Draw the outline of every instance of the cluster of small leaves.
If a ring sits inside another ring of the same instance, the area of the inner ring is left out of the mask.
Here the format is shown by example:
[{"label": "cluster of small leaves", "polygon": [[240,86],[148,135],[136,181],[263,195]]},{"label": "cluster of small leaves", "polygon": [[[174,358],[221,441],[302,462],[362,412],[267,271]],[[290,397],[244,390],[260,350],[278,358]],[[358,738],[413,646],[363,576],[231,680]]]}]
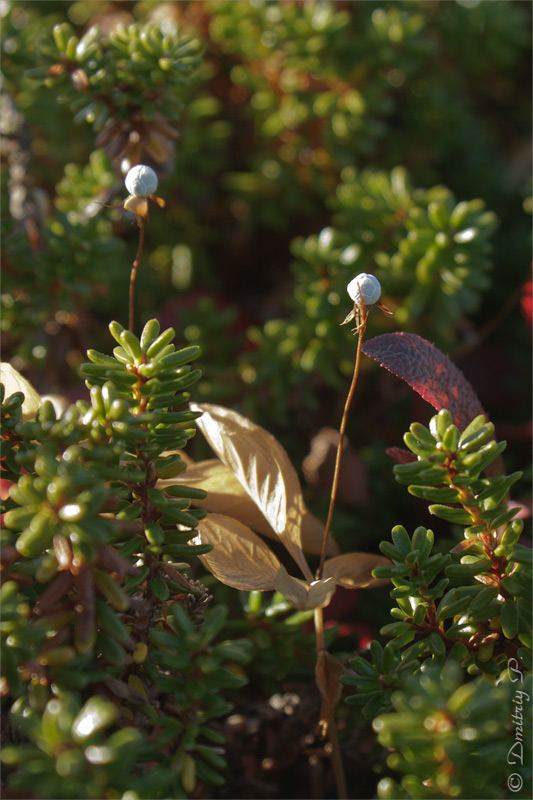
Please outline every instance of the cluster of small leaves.
[{"label": "cluster of small leaves", "polygon": [[[339,327],[339,305],[351,276],[360,268],[371,268],[381,282],[387,303],[395,310],[395,320],[407,329],[415,327],[433,339],[450,345],[456,341],[457,333],[454,325],[463,314],[475,312],[479,305],[482,291],[488,287],[491,264],[489,238],[495,226],[495,214],[486,210],[482,200],[457,202],[449,190],[439,185],[427,190],[413,189],[405,169],[397,168],[390,173],[368,170],[359,174],[351,167],[342,172],[337,194],[334,227],[326,227],[319,234],[293,240],[292,251],[297,259],[292,266],[295,282],[289,320],[269,320],[262,329],[254,328],[248,334],[259,350],[244,357],[258,386],[270,385],[274,370],[284,375],[284,384],[298,388],[306,405],[312,402],[312,383],[308,374],[319,374],[324,382],[337,389],[342,382],[342,373],[350,374],[353,368],[353,339],[346,330]],[[384,316],[374,315],[369,326],[392,324]],[[283,398],[275,396],[276,408],[282,408]],[[269,391],[277,392],[274,384]]]},{"label": "cluster of small leaves", "polygon": [[346,702],[350,705],[362,706],[362,714],[370,720],[383,711],[389,710],[391,706],[391,699],[393,691],[402,684],[403,679],[418,667],[418,662],[413,658],[401,658],[400,653],[389,644],[384,647],[375,638],[370,644],[370,650],[371,662],[360,655],[349,662],[354,672],[341,677],[341,681],[345,686],[356,687],[357,693],[347,697]]},{"label": "cluster of small leaves", "polygon": [[453,324],[464,313],[470,314],[478,310],[481,292],[489,287],[488,272],[491,268],[489,240],[496,226],[496,218],[481,199],[457,202],[452,192],[443,186],[436,186],[428,190],[414,189],[406,170],[396,167],[391,173],[369,170],[359,173],[351,167],[343,171],[337,193],[335,224],[358,243],[358,255],[366,266],[370,265],[382,283],[384,293],[401,304],[395,317],[405,328],[416,323],[418,332],[430,331],[435,339],[445,342],[454,335]]},{"label": "cluster of small leaves", "polygon": [[[199,366],[202,370],[202,378],[197,386],[197,394],[199,398],[204,398],[223,403],[235,396],[241,381],[238,369],[238,361],[243,345],[243,331],[244,325],[235,306],[219,303],[210,295],[203,292],[197,297],[193,292],[179,300],[175,306],[180,326],[185,341],[200,348],[201,353]],[[187,261],[191,256],[190,248],[184,248],[183,259]],[[174,253],[174,264],[183,256]]]},{"label": "cluster of small leaves", "polygon": [[191,556],[205,553],[211,547],[188,544],[204,510],[190,507],[192,499],[200,500],[206,493],[188,486],[156,487],[158,479],[178,475],[186,468],[179,452],[194,433],[189,424],[198,414],[172,409],[188,400],[187,390],[200,376],[188,363],[199,354],[195,346],[176,351],[172,328],[160,333],[159,324],[151,319],[139,339],[116,323],[109,325],[117,344],[114,358],[89,350],[90,363],[82,368],[90,388],[90,402],[79,401],[57,417],[50,401],[43,401],[33,419],[22,420],[23,393],[12,394],[3,405],[2,437],[6,443],[1,477],[14,481],[6,501],[2,536],[3,606],[2,633],[3,694],[10,707],[10,730],[15,742],[20,736],[29,744],[9,749],[4,757],[11,787],[24,792],[39,776],[44,797],[98,797],[102,787],[125,792],[132,762],[143,745],[136,796],[153,798],[160,791],[180,797],[192,792],[197,780],[221,783],[217,768],[223,768],[220,734],[206,724],[228,710],[220,692],[243,684],[244,676],[226,667],[248,660],[248,643],[210,644],[224,626],[225,612],[221,606],[205,613],[210,598],[204,587],[184,574]]},{"label": "cluster of small leaves", "polygon": [[[38,247],[31,247],[24,228],[18,225],[4,225],[3,237],[4,259],[1,327],[5,337],[6,352],[16,348],[20,356],[30,362],[37,358],[44,359],[53,343],[43,333],[43,327],[48,326],[45,332],[54,335],[60,328],[58,321],[77,312],[81,303],[93,308],[105,298],[112,283],[120,280],[119,263],[116,256],[122,249],[122,242],[112,236],[110,222],[102,217],[94,217],[82,224],[68,214],[58,212],[47,220],[37,235]],[[67,329],[67,334],[71,340],[71,346],[76,344],[74,332]]]},{"label": "cluster of small leaves", "polygon": [[16,392],[8,397],[5,396],[5,388],[3,382],[0,386],[2,438],[2,458],[0,462],[0,474],[3,479],[16,482],[22,473],[22,467],[16,455],[22,454],[27,449],[25,443],[15,434],[15,430],[22,420],[22,406],[24,399],[24,393]]},{"label": "cluster of small leaves", "polygon": [[401,689],[392,695],[394,712],[377,717],[373,724],[380,744],[389,749],[387,764],[395,773],[404,773],[400,783],[391,778],[383,778],[378,785],[378,796],[384,800],[397,800],[405,798],[498,798],[505,796],[527,797],[530,771],[522,762],[522,755],[531,750],[531,703],[525,698],[531,698],[531,678],[521,678],[518,671],[496,686],[480,677],[466,682],[464,672],[453,658],[441,668],[435,663],[426,662],[417,673],[408,677]]},{"label": "cluster of small leaves", "polygon": [[[227,631],[246,637],[252,644],[251,661],[247,671],[251,680],[265,691],[271,693],[279,691],[280,682],[310,681],[314,680],[314,669],[316,658],[316,643],[315,636],[310,627],[308,631],[302,630],[313,618],[313,610],[295,611],[280,592],[274,592],[271,597],[265,597],[263,593],[255,591],[247,595],[242,617],[230,620],[227,625]],[[328,646],[332,636],[325,639]]]},{"label": "cluster of small leaves", "polygon": [[[224,179],[230,191],[246,200],[254,217],[260,222],[274,228],[284,228],[287,223],[287,213],[293,214],[304,209],[311,213],[317,209],[312,197],[327,192],[329,174],[336,169],[335,159],[322,142],[315,147],[309,147],[309,133],[313,130],[318,139],[322,139],[323,116],[328,129],[331,115],[338,117],[337,129],[346,117],[360,126],[365,104],[359,92],[343,83],[331,61],[339,55],[346,57],[346,33],[350,16],[330,3],[291,3],[281,5],[272,3],[226,5],[222,3],[211,3],[210,36],[222,51],[238,59],[229,76],[237,93],[246,99],[246,117],[250,118],[262,147],[248,165],[248,169],[229,173]],[[283,205],[283,213],[276,206],[280,201]],[[274,149],[267,144],[274,141]],[[299,167],[300,177],[294,172]]]},{"label": "cluster of small leaves", "polygon": [[[511,677],[510,664],[521,680],[532,668],[531,643],[532,551],[518,542],[524,525],[508,502],[508,491],[521,474],[503,475],[493,467],[506,445],[493,440],[494,426],[480,414],[461,432],[445,408],[432,418],[428,428],[415,422],[403,439],[417,460],[394,466],[396,477],[416,497],[430,502],[429,512],[454,525],[464,527],[464,537],[449,553],[433,552],[434,534],[424,527],[418,527],[411,537],[401,525],[392,530],[392,542],[382,542],[380,548],[393,565],[374,569],[375,576],[391,578],[394,588],[391,593],[396,605],[390,611],[395,621],[382,627],[381,634],[394,637],[384,647],[373,641],[370,661],[360,656],[350,662],[354,672],[340,679],[357,690],[347,702],[362,706],[367,717],[396,709],[373,722],[381,743],[396,750],[387,763],[394,769],[408,773],[400,789],[389,778],[380,783],[380,797],[495,797],[494,775],[475,769],[470,761],[473,740],[485,759],[491,747],[496,752],[509,745],[505,730],[510,714],[509,688],[501,684],[519,679]],[[488,681],[463,682],[462,669],[470,676],[483,676]],[[498,706],[502,726],[493,726],[492,706]],[[504,756],[496,766],[501,783]],[[427,751],[422,760],[418,757],[422,740]],[[450,758],[455,768],[450,772],[445,765]],[[470,725],[470,734],[462,732],[461,725]],[[452,556],[463,553],[458,564]]]},{"label": "cluster of small leaves", "polygon": [[[245,169],[230,174],[230,188],[248,201],[253,218],[272,227],[284,227],[291,215],[317,205],[328,195],[342,167],[377,157],[390,168],[406,158],[426,171],[426,179],[432,180],[431,165],[440,157],[449,158],[455,169],[459,158],[469,175],[478,177],[482,162],[489,160],[492,146],[466,97],[468,90],[460,69],[457,74],[450,64],[461,63],[464,52],[455,45],[466,29],[478,41],[477,30],[491,31],[493,57],[508,70],[513,63],[507,43],[514,42],[515,57],[526,44],[521,27],[525,21],[519,10],[505,20],[496,9],[476,8],[475,15],[457,5],[437,18],[431,8],[413,4],[382,8],[369,3],[346,6],[332,2],[276,2],[232,3],[214,2],[207,4],[210,37],[219,48],[236,62],[229,73],[236,97],[244,104],[244,120],[253,122],[258,144]],[[490,73],[494,65],[481,53],[475,70],[469,59],[469,71]],[[494,41],[500,29],[505,31],[500,44]]]},{"label": "cluster of small leaves", "polygon": [[71,162],[65,166],[63,178],[59,181],[56,187],[57,196],[56,201],[56,206],[58,210],[68,215],[69,220],[85,224],[90,217],[101,211],[101,206],[97,205],[98,201],[102,203],[107,201],[109,191],[113,189],[116,182],[113,174],[111,162],[102,148],[92,150],[89,159],[89,163],[82,167]]},{"label": "cluster of small leaves", "polygon": [[75,114],[74,121],[87,121],[100,133],[96,141],[97,146],[104,146],[111,160],[127,158],[132,165],[147,157],[163,164],[172,154],[177,132],[170,122],[178,119],[183,104],[178,91],[188,84],[191,72],[198,66],[199,44],[197,40],[181,37],[177,31],[164,35],[158,25],[118,25],[107,37],[102,35],[97,25],[93,26],[79,39],[67,22],[54,27],[55,50],[50,50],[48,67],[37,68],[30,73],[31,77],[45,80],[45,84],[59,92],[58,101],[67,104]]},{"label": "cluster of small leaves", "polygon": [[[432,502],[428,509],[432,514],[453,524],[464,526],[464,538],[451,552],[468,554],[461,556],[461,564],[451,564],[445,569],[447,577],[460,583],[475,580],[476,595],[461,612],[458,623],[460,636],[480,650],[476,666],[489,674],[496,674],[503,664],[499,651],[509,654],[509,647],[516,647],[518,657],[526,668],[531,669],[531,550],[518,543],[523,526],[522,520],[513,520],[517,510],[508,504],[509,489],[522,475],[518,472],[506,476],[493,469],[488,470],[505,448],[505,442],[498,443],[493,439],[494,427],[483,415],[476,417],[461,434],[444,408],[430,423],[429,429],[414,423],[404,439],[410,450],[417,455],[417,462],[395,466],[396,479],[409,486],[410,494]],[[499,616],[500,626],[492,634],[483,630],[484,624]],[[459,599],[460,588],[445,595],[448,605]],[[468,628],[473,624],[480,628],[476,633]],[[477,587],[476,582],[481,583],[485,588]]]},{"label": "cluster of small leaves", "polygon": [[[232,705],[223,699],[222,692],[240,687],[246,682],[240,666],[248,662],[250,646],[246,640],[212,642],[224,626],[226,612],[222,605],[207,611],[201,627],[194,624],[181,603],[167,603],[165,619],[155,619],[149,634],[149,656],[143,661],[134,655],[126,669],[105,665],[95,668],[89,659],[76,656],[69,662],[70,680],[61,680],[59,653],[44,652],[38,663],[55,672],[50,688],[41,681],[33,680],[26,696],[21,695],[9,710],[9,725],[17,739],[17,744],[4,744],[2,755],[5,775],[12,791],[32,792],[38,780],[40,796],[52,798],[96,798],[116,792],[130,792],[133,798],[151,798],[159,796],[186,798],[194,792],[198,782],[220,785],[224,782],[220,772],[225,769],[224,738],[214,720],[231,712]],[[7,587],[1,595],[9,614],[13,608]],[[127,628],[122,627],[123,642],[128,640]],[[6,585],[13,595],[13,583]]]},{"label": "cluster of small leaves", "polygon": [[398,666],[393,651],[402,651],[402,661],[407,665],[415,658],[429,658],[442,664],[450,652],[473,676],[482,673],[496,677],[504,670],[510,657],[517,658],[523,669],[531,669],[531,551],[518,542],[523,526],[522,520],[513,520],[516,510],[507,506],[508,489],[520,478],[520,473],[482,477],[481,472],[492,464],[506,446],[493,440],[494,426],[480,414],[461,434],[446,409],[431,419],[429,428],[414,422],[404,439],[410,450],[418,456],[416,461],[395,466],[396,479],[408,485],[410,494],[431,502],[429,509],[432,514],[453,524],[464,526],[464,538],[451,552],[463,554],[459,563],[452,563],[452,553],[433,552],[434,534],[423,527],[416,528],[411,538],[401,525],[392,530],[392,542],[383,542],[379,547],[394,565],[375,569],[377,577],[390,577],[395,587],[391,594],[398,606],[390,611],[396,621],[383,627],[380,633],[393,637],[384,650],[392,650],[385,659],[392,673],[386,676],[381,663],[370,664],[359,656],[352,664],[356,674],[346,679],[349,684],[358,686],[365,694],[354,697],[353,702],[373,701],[367,710],[374,711],[376,704],[390,702],[390,691],[385,697],[382,692],[398,685],[393,666]]},{"label": "cluster of small leaves", "polygon": [[[246,264],[255,257],[256,239],[244,233],[261,223],[271,231],[284,229],[292,220],[309,232],[309,218],[318,216],[316,228],[328,222],[339,187],[339,216],[333,220],[335,240],[326,256],[312,252],[314,237],[294,245],[297,258],[295,300],[288,303],[296,328],[276,319],[249,331],[257,352],[240,356],[239,371],[265,412],[287,413],[287,402],[270,394],[276,390],[268,375],[280,373],[287,379],[292,400],[313,412],[319,388],[340,383],[337,365],[341,353],[341,375],[350,370],[351,352],[345,332],[337,331],[336,298],[345,273],[352,268],[337,262],[335,252],[348,250],[353,264],[376,272],[405,326],[415,325],[433,340],[455,344],[458,317],[475,310],[488,280],[487,239],[491,217],[473,200],[462,228],[428,219],[430,205],[435,219],[467,211],[440,187],[426,193],[406,190],[408,203],[422,210],[402,222],[403,205],[391,203],[387,181],[401,183],[401,174],[355,173],[351,164],[363,169],[379,147],[379,161],[388,169],[399,163],[407,164],[419,185],[432,185],[441,171],[439,157],[453,166],[454,186],[472,163],[501,190],[501,163],[469,107],[469,87],[451,64],[461,64],[454,34],[470,30],[480,52],[481,75],[515,68],[525,45],[523,11],[516,8],[507,16],[487,7],[446,9],[441,28],[430,5],[377,8],[373,5],[306,2],[183,3],[171,8],[155,4],[137,4],[130,17],[139,23],[105,32],[117,23],[114,14],[103,15],[101,34],[86,11],[86,30],[78,35],[66,23],[53,26],[57,16],[13,4],[6,12],[8,46],[4,62],[9,90],[35,138],[54,98],[61,98],[56,125],[47,134],[47,148],[58,160],[65,155],[69,110],[90,125],[78,126],[68,146],[70,164],[59,186],[58,207],[81,222],[93,199],[106,202],[115,180],[111,169],[101,169],[104,148],[117,173],[120,161],[155,163],[176,193],[166,198],[173,222],[189,254],[178,277],[167,225],[155,218],[148,235],[161,246],[157,281],[150,281],[141,269],[139,301],[147,309],[165,298],[168,284],[180,289],[198,285],[242,290],[236,257],[245,249]],[[31,297],[33,272],[25,276],[19,291],[8,286],[4,324],[14,330],[13,350],[21,337],[19,293]],[[108,261],[110,282],[99,281],[97,290],[113,305],[121,289],[117,265]],[[58,180],[42,157],[32,167],[43,184]],[[51,362],[58,348],[57,341],[25,344],[28,359],[35,344],[44,346]],[[201,65],[195,35],[202,39],[209,56]],[[214,248],[230,255],[213,266]],[[492,80],[476,78],[490,96]],[[53,298],[47,295],[49,321],[54,317]],[[489,34],[491,59],[482,43]],[[280,314],[276,293],[273,316]],[[39,80],[49,91],[35,91]],[[46,363],[42,348],[38,351],[41,365]],[[469,74],[475,71],[468,53]],[[80,11],[67,16],[80,20]]]},{"label": "cluster of small leaves", "polygon": [[[309,206],[309,195],[324,196],[340,168],[360,157],[371,155],[389,130],[388,117],[393,114],[399,88],[420,66],[428,52],[426,43],[420,34],[425,22],[421,15],[397,9],[341,9],[334,3],[283,3],[262,2],[233,4],[211,3],[210,35],[222,50],[239,60],[231,72],[232,83],[249,98],[248,106],[259,141],[264,141],[262,159],[256,157],[249,171],[231,175],[231,187],[253,200],[260,220],[276,226],[283,223],[283,215],[257,200],[273,195],[282,202],[285,215]],[[270,141],[275,142],[275,148],[264,146]]]},{"label": "cluster of small leaves", "polygon": [[[187,162],[188,185],[200,191],[195,182],[194,155],[201,141],[219,157],[223,153],[224,127],[211,122],[217,106],[216,98],[202,97],[189,90],[199,62],[199,41],[181,35],[177,25],[155,24],[120,26],[107,36],[94,24],[79,38],[68,23],[51,26],[57,15],[40,18],[34,9],[21,10],[10,6],[6,10],[10,57],[4,67],[15,106],[24,106],[21,125],[27,120],[32,127],[17,132],[28,150],[28,134],[36,136],[43,116],[49,117],[51,103],[54,99],[74,113],[74,122],[88,121],[99,135],[91,142],[77,126],[78,151],[69,146],[69,156],[76,162],[66,165],[64,178],[57,184],[57,213],[52,217],[48,203],[39,202],[32,177],[27,177],[25,219],[10,227],[4,220],[3,241],[10,249],[2,298],[6,350],[19,347],[26,363],[40,359],[43,364],[60,349],[58,342],[39,335],[37,327],[47,323],[52,330],[55,314],[79,312],[80,294],[87,307],[94,296],[99,298],[99,309],[113,303],[123,286],[118,260],[109,258],[117,252],[119,242],[112,237],[110,225],[101,214],[94,218],[116,191],[118,164],[150,160],[169,172],[179,131],[173,126],[185,104],[191,129],[180,163]],[[70,330],[73,360],[86,348]],[[65,143],[47,141],[57,159],[64,159]],[[195,232],[195,215],[183,210],[183,226]],[[65,239],[75,257],[64,264],[62,244]],[[200,159],[202,170],[219,162]],[[91,274],[91,292],[81,276]],[[20,175],[20,156],[16,155],[15,168]],[[44,181],[57,180],[57,173],[45,176]],[[50,91],[36,91],[38,82]],[[66,123],[58,123],[58,130],[66,130]],[[214,144],[206,143],[206,135],[212,136]],[[34,339],[28,337],[28,330],[35,330]],[[16,273],[17,285],[9,280]],[[44,108],[39,99],[48,98]]]}]

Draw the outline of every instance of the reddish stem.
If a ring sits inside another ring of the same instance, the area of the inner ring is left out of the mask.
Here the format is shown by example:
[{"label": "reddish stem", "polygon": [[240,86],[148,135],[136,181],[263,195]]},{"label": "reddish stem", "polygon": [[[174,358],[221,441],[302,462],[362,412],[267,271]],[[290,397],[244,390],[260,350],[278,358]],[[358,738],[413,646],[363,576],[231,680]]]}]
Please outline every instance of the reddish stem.
[{"label": "reddish stem", "polygon": [[139,215],[137,218],[140,231],[138,250],[133,264],[130,276],[129,299],[129,330],[133,333],[134,325],[134,292],[136,276],[144,243],[144,221]]},{"label": "reddish stem", "polygon": [[368,317],[369,311],[367,309],[360,323],[357,328],[358,339],[354,371],[350,388],[346,400],[340,427],[339,432],[339,441],[337,449],[336,459],[329,508],[323,540],[321,556],[319,566],[316,575],[318,581],[321,577],[326,554],[327,542],[330,530],[337,492],[340,472],[340,464],[342,456],[344,436],[347,424],[348,413],[354,394],[358,378],[362,343]]}]

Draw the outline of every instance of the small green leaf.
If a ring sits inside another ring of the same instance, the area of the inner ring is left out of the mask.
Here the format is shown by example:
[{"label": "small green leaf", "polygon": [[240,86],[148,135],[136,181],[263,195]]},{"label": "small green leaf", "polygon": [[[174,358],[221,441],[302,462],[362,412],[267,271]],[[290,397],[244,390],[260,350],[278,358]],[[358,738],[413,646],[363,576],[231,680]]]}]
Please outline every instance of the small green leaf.
[{"label": "small green leaf", "polygon": [[72,725],[72,732],[73,738],[77,741],[82,742],[97,731],[109,726],[116,720],[119,714],[119,709],[115,704],[99,696],[92,696],[85,704],[75,719]]},{"label": "small green leaf", "polygon": [[404,527],[400,525],[393,527],[391,534],[393,542],[396,547],[401,553],[403,557],[411,551],[411,540]]},{"label": "small green leaf", "polygon": [[437,656],[441,657],[445,655],[446,651],[446,646],[441,636],[435,632],[432,632],[429,636],[427,640],[428,645],[431,651]]},{"label": "small green leaf", "polygon": [[503,603],[501,611],[501,623],[502,631],[507,639],[513,639],[518,635],[519,623],[519,619],[518,610],[516,604],[512,599],[508,599]]},{"label": "small green leaf", "polygon": [[119,336],[119,341],[122,346],[135,362],[137,364],[141,363],[143,358],[143,353],[138,339],[131,331],[123,329]]},{"label": "small green leaf", "polygon": [[151,578],[149,582],[150,589],[157,598],[162,601],[166,601],[169,596],[169,591],[166,582],[161,578],[157,576]]},{"label": "small green leaf", "polygon": [[457,489],[453,488],[412,485],[408,487],[408,492],[414,496],[427,501],[437,503],[454,503],[459,502],[459,494]]},{"label": "small green leaf", "polygon": [[446,575],[452,578],[469,578],[487,571],[492,566],[492,562],[489,558],[471,563],[451,564],[445,568]]},{"label": "small green leaf", "polygon": [[440,504],[434,504],[429,506],[429,510],[431,514],[452,523],[462,525],[468,525],[472,523],[472,518],[470,513],[461,508],[454,508]]}]

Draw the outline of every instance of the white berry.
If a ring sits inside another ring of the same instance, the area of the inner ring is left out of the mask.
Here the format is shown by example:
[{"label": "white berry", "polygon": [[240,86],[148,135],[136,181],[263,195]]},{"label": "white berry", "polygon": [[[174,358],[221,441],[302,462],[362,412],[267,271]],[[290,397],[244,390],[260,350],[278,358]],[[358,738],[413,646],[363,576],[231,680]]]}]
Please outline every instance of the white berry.
[{"label": "white berry", "polygon": [[381,294],[381,286],[379,280],[373,275],[366,273],[360,273],[347,285],[347,291],[354,304],[358,306],[364,305],[369,306],[375,303],[379,298]]},{"label": "white berry", "polygon": [[150,167],[145,165],[139,164],[129,170],[125,178],[125,184],[126,188],[130,194],[139,197],[148,197],[156,191],[158,184],[158,179],[154,170]]}]

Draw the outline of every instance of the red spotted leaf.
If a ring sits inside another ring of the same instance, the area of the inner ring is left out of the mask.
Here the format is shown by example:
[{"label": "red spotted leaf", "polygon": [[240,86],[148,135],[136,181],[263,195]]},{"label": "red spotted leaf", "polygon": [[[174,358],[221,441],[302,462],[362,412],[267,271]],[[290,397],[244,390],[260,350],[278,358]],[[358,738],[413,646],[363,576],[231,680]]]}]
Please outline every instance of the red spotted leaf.
[{"label": "red spotted leaf", "polygon": [[385,368],[408,383],[421,397],[438,411],[444,408],[449,410],[459,430],[463,430],[475,416],[482,414],[487,416],[474,390],[462,373],[445,354],[421,336],[412,333],[396,332],[377,336],[363,344],[363,352],[378,362]]}]

